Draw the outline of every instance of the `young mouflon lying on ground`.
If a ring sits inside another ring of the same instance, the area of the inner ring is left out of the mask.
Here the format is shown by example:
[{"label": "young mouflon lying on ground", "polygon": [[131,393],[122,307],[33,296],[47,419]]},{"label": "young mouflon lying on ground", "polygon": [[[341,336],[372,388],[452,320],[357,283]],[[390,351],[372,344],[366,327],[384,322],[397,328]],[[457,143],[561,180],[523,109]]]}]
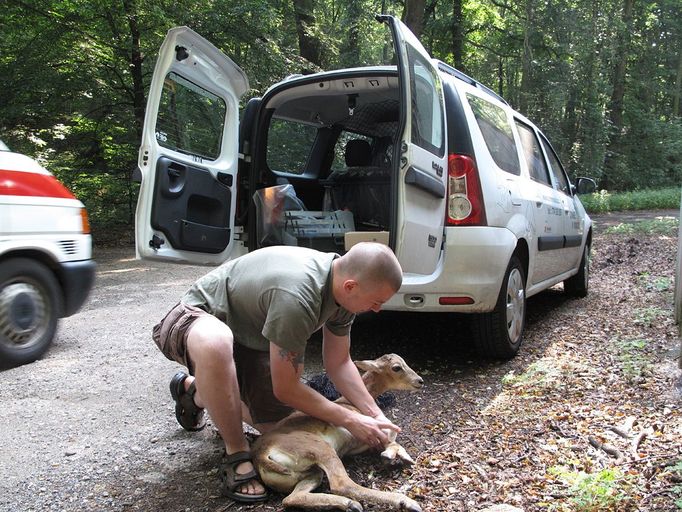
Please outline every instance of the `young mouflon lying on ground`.
[{"label": "young mouflon lying on ground", "polygon": [[[417,502],[400,493],[374,490],[357,484],[349,477],[341,460],[342,456],[358,454],[371,448],[353,437],[348,430],[330,424],[296,411],[278,423],[274,429],[261,436],[254,444],[252,451],[253,461],[265,485],[279,492],[289,493],[283,501],[284,508],[295,507],[312,510],[330,510],[337,509],[352,512],[362,512],[361,502],[381,506],[388,509],[421,512],[421,508]],[[423,379],[410,368],[399,355],[387,354],[375,360],[355,362],[359,369],[364,370],[363,380],[373,398],[388,390],[416,390],[423,386]],[[381,456],[385,461],[394,464],[412,464],[413,460],[395,440],[396,434],[390,433],[390,441],[383,449]],[[324,474],[328,480],[331,493],[316,493],[312,492],[321,484]],[[345,407],[354,408],[342,397],[335,402]]]}]

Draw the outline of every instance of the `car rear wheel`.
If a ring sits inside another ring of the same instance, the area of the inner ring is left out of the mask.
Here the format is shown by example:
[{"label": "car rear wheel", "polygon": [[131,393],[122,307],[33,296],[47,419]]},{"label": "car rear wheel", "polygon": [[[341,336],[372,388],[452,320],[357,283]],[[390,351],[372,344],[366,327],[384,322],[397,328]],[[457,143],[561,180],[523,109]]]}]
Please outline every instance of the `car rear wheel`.
[{"label": "car rear wheel", "polygon": [[525,323],[526,300],[525,291],[525,273],[523,265],[517,256],[512,256],[506,271],[496,305],[493,311],[476,315],[472,323],[476,347],[481,355],[501,359],[508,359],[514,357],[518,352],[522,339]]},{"label": "car rear wheel", "polygon": [[7,368],[29,363],[41,357],[49,347],[55,334],[62,305],[62,300],[59,285],[53,273],[43,264],[27,258],[14,258],[4,261],[0,266],[0,366]]},{"label": "car rear wheel", "polygon": [[564,291],[569,295],[576,297],[586,297],[588,293],[590,258],[590,245],[586,244],[582,257],[578,273],[564,281]]}]

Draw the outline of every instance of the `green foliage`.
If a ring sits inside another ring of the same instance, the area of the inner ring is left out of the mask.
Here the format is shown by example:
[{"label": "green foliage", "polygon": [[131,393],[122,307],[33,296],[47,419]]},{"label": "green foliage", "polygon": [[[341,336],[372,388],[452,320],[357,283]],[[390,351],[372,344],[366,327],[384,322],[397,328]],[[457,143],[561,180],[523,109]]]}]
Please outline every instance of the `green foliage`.
[{"label": "green foliage", "polygon": [[551,510],[578,512],[615,512],[623,510],[629,510],[629,506],[633,504],[634,485],[631,479],[618,468],[607,468],[595,473],[587,473],[583,471],[573,471],[563,466],[549,467],[549,473],[569,485],[570,504],[553,505]]},{"label": "green foliage", "polygon": [[[672,487],[672,492],[676,498],[674,503],[678,510],[682,510],[682,485],[677,485]],[[672,473],[678,482],[682,476],[682,459],[681,461],[677,461],[674,465],[670,466],[666,471]]]},{"label": "green foliage", "polygon": [[674,234],[678,229],[679,221],[675,218],[662,216],[652,220],[638,221],[630,223],[621,223],[607,228],[604,233],[613,234],[635,235],[638,234]]},{"label": "green foliage", "polygon": [[567,381],[567,376],[572,374],[576,371],[576,367],[572,362],[565,360],[558,360],[555,358],[545,358],[534,362],[527,367],[523,372],[518,374],[512,371],[503,376],[501,384],[516,394],[526,395],[541,394],[549,390],[561,389]]},{"label": "green foliage", "polygon": [[661,292],[670,290],[672,286],[671,278],[665,277],[654,276],[647,272],[641,272],[637,274],[637,283],[647,291]]},{"label": "green foliage", "polygon": [[680,206],[680,193],[681,189],[678,185],[677,187],[672,187],[653,189],[643,189],[624,192],[612,192],[604,190],[597,191],[591,194],[581,195],[580,198],[586,210],[591,213],[603,213],[619,211],[661,209],[678,209]]},{"label": "green foliage", "polygon": [[[406,3],[396,0],[182,0],[145,3],[134,0],[38,0],[7,0],[0,18],[0,87],[4,94],[0,107],[0,136],[11,148],[35,157],[67,183],[88,207],[94,225],[132,222],[138,186],[130,181],[136,162],[148,87],[160,43],[169,27],[186,24],[207,38],[245,70],[252,86],[244,99],[262,95],[270,85],[288,75],[310,69],[326,69],[391,62],[393,50],[387,28],[373,19],[381,11],[402,17]],[[585,175],[598,179],[609,192],[585,199],[589,211],[678,207],[682,168],[681,86],[676,76],[681,62],[682,30],[679,0],[635,1],[631,17],[624,16],[622,0],[575,0],[508,2],[461,0],[461,13],[452,8],[460,3],[437,0],[425,3],[422,43],[435,57],[456,65],[506,97],[509,102],[542,126],[572,176]],[[302,58],[294,3],[308,7],[311,21],[305,31],[320,57],[316,63]],[[621,119],[613,124],[614,70],[618,62],[626,63]],[[619,191],[669,187],[659,199],[647,191],[643,200],[635,192],[621,199]]]},{"label": "green foliage", "polygon": [[657,307],[649,307],[647,308],[639,309],[636,316],[635,320],[635,324],[642,325],[646,327],[652,327],[659,318],[666,315],[665,311]]},{"label": "green foliage", "polygon": [[619,368],[627,382],[634,382],[639,378],[648,374],[651,366],[651,355],[647,349],[651,340],[636,338],[626,338],[622,339],[618,338],[614,342],[612,349],[616,358]]}]

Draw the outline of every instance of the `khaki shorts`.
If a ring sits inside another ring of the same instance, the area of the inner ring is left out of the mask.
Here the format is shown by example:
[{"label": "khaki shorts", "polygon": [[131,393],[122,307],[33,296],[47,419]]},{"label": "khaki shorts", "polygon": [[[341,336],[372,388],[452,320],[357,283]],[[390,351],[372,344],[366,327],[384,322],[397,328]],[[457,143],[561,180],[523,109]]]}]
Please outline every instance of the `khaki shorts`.
[{"label": "khaki shorts", "polygon": [[[254,423],[264,423],[277,421],[291,413],[292,409],[276,399],[273,393],[268,352],[254,350],[246,347],[235,341],[233,345],[233,356],[235,363],[241,399],[248,407]],[[187,367],[190,374],[194,375],[195,368],[187,349],[187,336],[193,323],[199,318],[210,314],[201,309],[194,306],[179,303],[171,309],[167,315],[153,328],[152,338],[163,354],[169,359],[177,362]]]}]

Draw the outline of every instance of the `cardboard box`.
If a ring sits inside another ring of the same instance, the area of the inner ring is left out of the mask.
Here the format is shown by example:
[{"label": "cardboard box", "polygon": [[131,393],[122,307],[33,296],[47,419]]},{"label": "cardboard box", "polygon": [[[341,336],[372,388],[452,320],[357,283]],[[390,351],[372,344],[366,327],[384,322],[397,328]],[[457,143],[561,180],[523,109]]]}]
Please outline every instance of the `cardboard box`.
[{"label": "cardboard box", "polygon": [[347,251],[354,245],[360,242],[377,242],[388,246],[389,240],[389,231],[349,231],[344,234],[344,242],[345,250]]}]

